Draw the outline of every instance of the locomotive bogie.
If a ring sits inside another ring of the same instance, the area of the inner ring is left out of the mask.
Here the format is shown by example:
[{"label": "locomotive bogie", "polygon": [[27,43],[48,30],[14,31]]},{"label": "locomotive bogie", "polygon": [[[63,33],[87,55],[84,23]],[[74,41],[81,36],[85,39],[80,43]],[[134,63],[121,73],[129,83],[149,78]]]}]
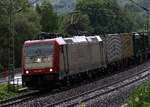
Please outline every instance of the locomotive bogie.
[{"label": "locomotive bogie", "polygon": [[27,86],[32,89],[44,89],[50,87],[48,88],[53,87],[53,84],[54,86],[56,82],[59,81],[59,74],[58,73],[54,73],[54,74],[40,75],[32,75],[28,76],[26,75],[22,75],[22,79],[24,87],[25,86]]}]

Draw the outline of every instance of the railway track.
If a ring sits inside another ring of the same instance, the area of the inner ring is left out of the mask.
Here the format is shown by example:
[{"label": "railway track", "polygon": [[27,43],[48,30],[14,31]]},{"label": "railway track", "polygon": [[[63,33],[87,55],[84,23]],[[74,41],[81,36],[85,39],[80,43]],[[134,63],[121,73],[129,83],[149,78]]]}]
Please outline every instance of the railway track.
[{"label": "railway track", "polygon": [[0,101],[0,107],[7,107],[12,105],[15,104],[28,100],[33,98],[40,93],[38,90],[32,90],[34,91],[30,91],[25,93],[21,95],[19,95],[15,97],[9,98],[10,99]]},{"label": "railway track", "polygon": [[[42,104],[46,107],[61,106],[74,106],[79,105],[80,102],[86,102],[99,96],[101,96],[110,92],[118,89],[122,87],[135,82],[143,78],[144,78],[149,75],[150,69],[150,67],[142,70],[143,71],[138,71],[141,70],[137,67],[138,68],[137,73],[131,74],[122,79],[119,79],[119,81],[115,80],[113,80],[115,81],[110,83],[99,87],[85,92],[81,94],[77,94],[74,96],[73,96],[69,94],[71,97],[68,96],[62,100],[58,100],[50,102],[47,102],[48,103],[46,104]],[[13,98],[7,99],[9,100],[0,101],[0,107],[5,107],[18,105],[25,102],[26,103],[28,104],[28,101],[32,100],[37,101],[36,99],[42,98],[44,96],[49,96],[54,97],[53,92],[47,93],[42,94],[40,91],[36,90],[36,91],[29,92],[24,94]],[[142,66],[144,66],[143,64],[140,68],[142,69]],[[66,89],[66,94],[68,93]],[[42,102],[46,102],[46,101],[40,101]],[[127,71],[130,72],[130,71],[131,70]],[[60,92],[59,90],[58,94]],[[18,107],[20,107],[19,105]],[[53,102],[55,103],[52,103]]]},{"label": "railway track", "polygon": [[142,80],[143,79],[149,76],[150,74],[150,67],[146,69],[141,71],[142,72],[139,72],[135,74],[131,75],[127,77],[122,80],[116,81],[110,84],[105,85],[102,87],[97,88],[83,93],[78,95],[72,96],[68,98],[64,99],[61,100],[45,106],[46,107],[53,107],[58,106],[56,107],[70,106],[70,107],[79,105],[89,101],[98,97],[102,96],[106,94],[108,94],[114,91],[129,85]]}]

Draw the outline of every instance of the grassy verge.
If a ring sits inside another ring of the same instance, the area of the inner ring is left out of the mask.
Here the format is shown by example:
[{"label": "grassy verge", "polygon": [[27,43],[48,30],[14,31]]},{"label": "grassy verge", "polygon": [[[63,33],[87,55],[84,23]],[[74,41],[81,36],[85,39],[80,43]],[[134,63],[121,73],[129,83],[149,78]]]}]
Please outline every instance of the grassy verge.
[{"label": "grassy verge", "polygon": [[12,85],[4,84],[0,84],[0,100],[9,99],[7,98],[12,97],[18,95],[19,93],[16,88]]},{"label": "grassy verge", "polygon": [[135,90],[133,92],[129,99],[128,106],[129,107],[150,107],[150,81],[149,81],[145,83],[140,86]]}]

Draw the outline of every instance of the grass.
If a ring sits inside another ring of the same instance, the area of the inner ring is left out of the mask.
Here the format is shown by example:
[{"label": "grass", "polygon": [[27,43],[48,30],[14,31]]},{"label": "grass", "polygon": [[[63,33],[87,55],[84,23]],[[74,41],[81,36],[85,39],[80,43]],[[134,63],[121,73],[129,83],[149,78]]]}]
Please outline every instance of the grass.
[{"label": "grass", "polygon": [[150,107],[150,81],[149,81],[145,83],[140,86],[134,90],[132,94],[129,99],[128,106],[129,107]]},{"label": "grass", "polygon": [[0,84],[0,100],[8,99],[8,98],[18,95],[19,93],[15,87],[16,86],[5,84]]}]

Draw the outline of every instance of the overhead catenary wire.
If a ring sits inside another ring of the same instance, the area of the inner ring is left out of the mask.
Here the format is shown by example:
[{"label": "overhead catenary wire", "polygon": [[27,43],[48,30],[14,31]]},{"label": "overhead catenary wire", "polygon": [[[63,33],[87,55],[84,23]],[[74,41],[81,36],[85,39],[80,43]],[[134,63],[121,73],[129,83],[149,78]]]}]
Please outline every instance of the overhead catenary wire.
[{"label": "overhead catenary wire", "polygon": [[25,5],[24,7],[17,10],[16,13],[17,13],[24,10],[27,6],[36,4],[40,1],[42,0],[35,0],[29,4]]},{"label": "overhead catenary wire", "polygon": [[[87,7],[89,8],[82,8],[88,10],[92,10],[92,9],[98,12],[96,12],[95,11],[96,15],[101,15],[105,16],[103,15],[108,16],[115,16],[113,17],[119,16],[126,15],[126,12],[125,12],[121,14],[118,13],[116,14],[117,11],[121,11],[119,10],[114,10],[102,8],[96,9],[98,8],[91,8]],[[31,5],[32,5],[36,4],[40,1],[42,0],[35,0],[29,4],[26,4],[24,7],[19,9],[14,12],[17,13],[18,13],[22,11],[27,7]],[[101,13],[102,11],[105,12],[112,12],[110,13]],[[138,12],[131,12],[134,13],[140,13]],[[4,6],[6,5],[1,5],[0,3],[0,6]],[[88,13],[92,15],[94,13]],[[43,6],[47,6],[49,5],[45,5]],[[129,0],[131,1],[133,0]]]},{"label": "overhead catenary wire", "polygon": [[23,10],[26,6],[24,8],[18,9],[16,12],[15,7],[15,1],[14,0],[10,0],[9,3],[8,9],[9,15],[9,67],[8,65],[9,70],[8,83],[9,84],[10,84],[12,80],[14,85],[14,78],[15,64],[15,37],[14,39],[15,33],[14,35],[15,31],[15,21],[14,23],[15,18],[15,14]]},{"label": "overhead catenary wire", "polygon": [[149,31],[149,19],[150,9],[147,8],[143,6],[132,0],[128,0],[130,1],[137,6],[145,11],[146,11],[147,15],[147,24],[146,27],[148,33]]},{"label": "overhead catenary wire", "polygon": [[[36,4],[40,1],[42,0],[34,0],[33,2],[25,4],[25,6],[21,8],[16,10],[14,13],[17,13],[22,11],[27,7],[31,5],[32,5]],[[9,4],[7,2],[11,0],[6,1],[4,0],[0,0],[0,7],[8,7],[10,6],[6,4]],[[13,2],[15,2],[14,0]],[[4,4],[4,2],[5,2],[5,3]]]},{"label": "overhead catenary wire", "polygon": [[138,7],[139,7],[144,10],[146,11],[150,11],[150,9],[147,8],[143,6],[132,0],[128,0],[130,1]]}]

